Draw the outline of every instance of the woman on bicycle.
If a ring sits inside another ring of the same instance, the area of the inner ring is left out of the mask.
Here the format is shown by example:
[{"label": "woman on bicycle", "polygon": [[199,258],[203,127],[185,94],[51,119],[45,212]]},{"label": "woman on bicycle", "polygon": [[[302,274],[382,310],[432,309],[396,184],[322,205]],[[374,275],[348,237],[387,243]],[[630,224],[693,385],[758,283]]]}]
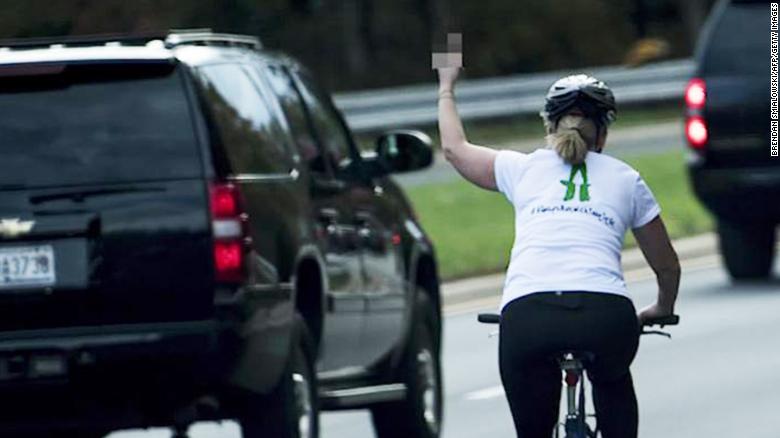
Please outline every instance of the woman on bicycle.
[{"label": "woman on bicycle", "polygon": [[[604,83],[586,75],[567,76],[554,83],[547,93],[542,118],[547,132],[546,147],[527,154],[509,150],[500,151],[468,143],[456,108],[453,95],[459,68],[438,68],[440,84],[438,105],[440,138],[446,158],[464,178],[482,188],[503,193],[515,210],[515,237],[501,301],[500,373],[519,438],[550,438],[557,421],[561,387],[561,371],[551,358],[565,349],[593,352],[594,359],[587,369],[592,384],[599,427],[604,438],[636,438],[638,423],[638,406],[629,367],[636,353],[642,320],[673,314],[681,270],[660,215],[660,208],[639,174],[626,163],[602,154],[609,124],[616,118],[614,95]],[[629,227],[658,279],[658,302],[643,309],[638,315],[627,293],[620,262],[623,239]]]}]

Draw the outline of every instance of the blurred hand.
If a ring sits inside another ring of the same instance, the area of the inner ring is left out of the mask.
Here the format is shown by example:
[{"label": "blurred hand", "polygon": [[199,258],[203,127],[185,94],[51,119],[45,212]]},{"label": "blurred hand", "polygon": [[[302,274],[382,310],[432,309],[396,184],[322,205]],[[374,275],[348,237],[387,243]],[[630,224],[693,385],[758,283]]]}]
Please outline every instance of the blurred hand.
[{"label": "blurred hand", "polygon": [[460,71],[460,67],[443,67],[437,69],[438,73],[439,81],[439,89],[452,91],[454,88]]},{"label": "blurred hand", "polygon": [[644,324],[645,321],[652,318],[657,318],[672,315],[673,310],[669,308],[665,308],[661,306],[657,303],[655,303],[644,308],[638,313],[638,317],[640,324]]}]

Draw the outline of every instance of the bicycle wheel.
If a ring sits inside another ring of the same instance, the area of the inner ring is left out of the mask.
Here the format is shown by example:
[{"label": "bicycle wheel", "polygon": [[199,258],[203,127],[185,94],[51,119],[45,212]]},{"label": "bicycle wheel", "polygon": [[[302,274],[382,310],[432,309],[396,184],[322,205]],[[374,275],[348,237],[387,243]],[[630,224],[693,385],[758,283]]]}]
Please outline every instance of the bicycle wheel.
[{"label": "bicycle wheel", "polygon": [[565,425],[565,438],[588,438],[584,431],[585,430],[584,423],[580,418],[573,418],[571,419],[567,419]]}]

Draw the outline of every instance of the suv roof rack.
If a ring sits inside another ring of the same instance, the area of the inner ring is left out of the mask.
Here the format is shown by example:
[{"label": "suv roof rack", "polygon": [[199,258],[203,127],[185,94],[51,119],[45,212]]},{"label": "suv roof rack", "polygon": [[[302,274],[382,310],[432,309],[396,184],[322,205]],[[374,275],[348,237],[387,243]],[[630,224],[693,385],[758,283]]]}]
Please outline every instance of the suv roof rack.
[{"label": "suv roof rack", "polygon": [[215,33],[210,29],[206,28],[204,29],[195,29],[171,30],[170,34],[165,38],[165,43],[167,47],[174,47],[182,45],[228,46],[231,47],[245,47],[253,49],[258,49],[262,48],[262,44],[259,38],[252,36],[223,33]]},{"label": "suv roof rack", "polygon": [[219,46],[230,47],[243,47],[257,50],[263,47],[259,38],[252,36],[222,33],[215,33],[210,29],[205,28],[201,29],[173,29],[169,32],[149,32],[134,34],[109,34],[13,39],[0,40],[0,48],[7,49],[22,49],[45,48],[54,46],[65,47],[86,47],[104,45],[131,46],[138,46],[160,44],[167,48],[172,48],[184,45]]}]

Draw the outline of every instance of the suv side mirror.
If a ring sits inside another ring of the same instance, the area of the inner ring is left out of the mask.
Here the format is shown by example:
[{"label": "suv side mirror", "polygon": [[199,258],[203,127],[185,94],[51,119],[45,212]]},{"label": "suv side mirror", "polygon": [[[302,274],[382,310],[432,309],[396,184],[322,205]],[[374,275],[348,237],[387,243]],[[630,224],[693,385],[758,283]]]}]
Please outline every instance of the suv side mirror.
[{"label": "suv side mirror", "polygon": [[419,131],[407,130],[396,130],[386,132],[377,139],[376,146],[376,158],[383,166],[388,171],[392,173],[399,173],[419,170],[430,166],[433,161],[433,157],[432,140],[425,134]]}]

